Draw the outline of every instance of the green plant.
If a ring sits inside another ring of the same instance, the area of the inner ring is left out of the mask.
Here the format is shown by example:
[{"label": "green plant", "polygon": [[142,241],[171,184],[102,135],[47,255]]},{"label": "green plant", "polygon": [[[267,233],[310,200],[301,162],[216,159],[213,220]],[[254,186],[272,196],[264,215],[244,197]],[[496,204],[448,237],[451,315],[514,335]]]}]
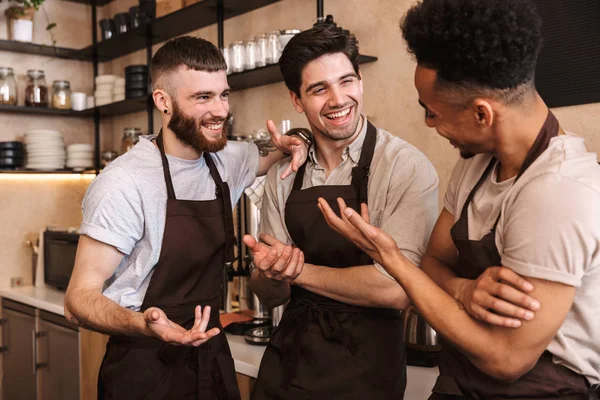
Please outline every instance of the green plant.
[{"label": "green plant", "polygon": [[[52,30],[58,25],[54,22],[50,22],[47,12],[43,6],[44,0],[6,0],[7,2],[17,3],[21,10],[21,16],[26,9],[34,8],[37,12],[41,7],[45,17],[47,24],[46,29],[51,36],[54,47],[56,45],[56,41]],[[5,0],[0,0],[0,3],[4,2]]]}]

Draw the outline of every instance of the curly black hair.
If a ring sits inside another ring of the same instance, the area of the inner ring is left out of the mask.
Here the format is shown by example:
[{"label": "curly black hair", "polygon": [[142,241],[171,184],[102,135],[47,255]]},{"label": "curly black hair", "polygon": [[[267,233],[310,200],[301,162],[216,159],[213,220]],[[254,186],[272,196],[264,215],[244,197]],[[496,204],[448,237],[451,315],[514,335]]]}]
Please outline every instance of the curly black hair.
[{"label": "curly black hair", "polygon": [[358,75],[359,67],[359,53],[358,42],[354,35],[338,27],[330,25],[318,25],[293,36],[284,49],[280,58],[279,64],[286,86],[299,97],[301,97],[300,88],[302,81],[302,73],[307,64],[323,55],[337,53],[343,53],[350,61],[354,70]]},{"label": "curly black hair", "polygon": [[536,63],[542,45],[541,21],[534,4],[531,0],[423,0],[409,10],[401,23],[401,29],[409,51],[413,54],[420,65],[433,69],[437,72],[438,80],[455,85],[475,85],[490,89],[512,89],[526,83],[533,82]]}]

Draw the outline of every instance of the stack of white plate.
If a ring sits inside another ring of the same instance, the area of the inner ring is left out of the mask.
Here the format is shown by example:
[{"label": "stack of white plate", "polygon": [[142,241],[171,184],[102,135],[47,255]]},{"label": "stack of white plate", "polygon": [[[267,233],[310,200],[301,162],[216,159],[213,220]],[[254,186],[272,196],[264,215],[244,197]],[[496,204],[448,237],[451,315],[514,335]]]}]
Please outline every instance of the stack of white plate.
[{"label": "stack of white plate", "polygon": [[95,101],[95,106],[100,106],[108,104],[113,102],[113,94],[115,81],[118,79],[118,76],[112,75],[100,75],[95,78],[96,88],[94,93]]},{"label": "stack of white plate", "polygon": [[117,102],[125,100],[125,78],[120,77],[115,80],[113,88],[113,102]]},{"label": "stack of white plate", "polygon": [[93,146],[89,144],[72,144],[67,147],[67,160],[66,164],[68,168],[72,169],[75,171],[80,171],[93,168]]},{"label": "stack of white plate", "polygon": [[37,170],[56,170],[63,169],[65,165],[65,150],[63,137],[60,132],[51,130],[38,129],[29,131],[25,133],[25,139],[26,161],[25,168]]}]

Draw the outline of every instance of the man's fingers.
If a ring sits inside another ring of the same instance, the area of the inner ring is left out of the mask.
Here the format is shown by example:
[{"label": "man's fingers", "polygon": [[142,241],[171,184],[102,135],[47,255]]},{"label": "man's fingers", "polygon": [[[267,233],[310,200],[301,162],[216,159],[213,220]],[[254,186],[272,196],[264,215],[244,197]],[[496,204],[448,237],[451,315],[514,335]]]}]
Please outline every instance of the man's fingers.
[{"label": "man's fingers", "polygon": [[364,221],[368,223],[370,223],[370,219],[369,215],[368,206],[366,203],[361,203],[361,215]]},{"label": "man's fingers", "polygon": [[291,246],[286,246],[283,250],[282,252],[275,261],[272,266],[271,269],[276,275],[281,273],[285,270],[288,263],[290,259],[292,254],[292,250],[293,250]]},{"label": "man's fingers", "polygon": [[205,343],[212,338],[216,336],[221,332],[218,328],[213,328],[205,333],[201,333],[204,335],[201,339],[190,341],[189,345],[196,347],[197,347]]},{"label": "man's fingers", "polygon": [[478,319],[484,322],[494,325],[507,327],[512,328],[519,328],[522,324],[520,320],[502,316],[493,313],[477,305],[472,305],[472,315]]},{"label": "man's fingers", "polygon": [[198,329],[201,323],[202,315],[202,310],[201,306],[197,305],[195,308],[194,313],[194,317],[195,317],[193,326],[190,331],[194,331]]},{"label": "man's fingers", "polygon": [[538,301],[532,297],[523,293],[511,286],[501,283],[494,283],[494,287],[489,292],[499,300],[509,303],[514,307],[512,312],[505,313],[503,310],[502,313],[515,317],[527,319],[532,319],[534,315],[533,312],[539,309],[540,305]]},{"label": "man's fingers", "polygon": [[280,249],[283,249],[285,246],[285,244],[274,237],[268,234],[267,234],[262,233],[259,237],[261,242],[265,243],[270,246]]},{"label": "man's fingers", "polygon": [[273,121],[268,119],[267,124],[267,128],[271,136],[273,143],[277,143],[278,142],[281,135],[278,131]]},{"label": "man's fingers", "polygon": [[[510,269],[505,267],[500,266],[496,270],[496,280],[500,281],[504,281],[520,291],[527,293],[531,292],[534,289],[533,284]],[[539,309],[539,302],[538,307]]]},{"label": "man's fingers", "polygon": [[205,332],[209,323],[211,314],[211,307],[209,306],[205,306],[203,311],[201,314],[201,318],[198,330],[201,332]]},{"label": "man's fingers", "polygon": [[243,238],[243,242],[247,245],[245,246],[249,247],[253,252],[254,250],[258,244],[257,240],[253,237],[250,235],[245,234]]},{"label": "man's fingers", "polygon": [[344,210],[344,214],[348,221],[356,228],[368,239],[373,238],[377,233],[376,229],[367,222],[363,220],[362,216],[354,211],[354,210],[348,207]]},{"label": "man's fingers", "polygon": [[292,250],[289,260],[282,275],[284,279],[289,280],[296,278],[296,271],[300,257],[301,251],[297,248]]},{"label": "man's fingers", "polygon": [[322,198],[318,198],[318,205],[327,222],[330,227],[339,232],[340,232],[339,227],[343,225],[343,220],[337,216],[326,200]]}]

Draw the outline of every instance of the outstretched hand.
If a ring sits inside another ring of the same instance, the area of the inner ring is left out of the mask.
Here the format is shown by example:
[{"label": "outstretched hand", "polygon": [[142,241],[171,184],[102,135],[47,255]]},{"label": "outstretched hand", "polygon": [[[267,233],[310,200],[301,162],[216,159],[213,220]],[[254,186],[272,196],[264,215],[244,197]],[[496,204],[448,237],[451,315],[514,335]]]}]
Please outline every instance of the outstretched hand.
[{"label": "outstretched hand", "polygon": [[143,316],[148,328],[155,337],[165,342],[177,345],[182,345],[198,347],[220,333],[219,328],[213,328],[208,331],[206,331],[210,318],[211,310],[210,306],[205,306],[203,310],[200,306],[196,306],[195,311],[195,321],[193,327],[188,330],[170,320],[160,308],[155,307],[151,307],[144,311]]},{"label": "outstretched hand", "polygon": [[361,204],[361,213],[359,214],[351,208],[346,205],[343,199],[338,198],[338,202],[341,216],[339,218],[324,198],[318,198],[318,205],[326,220],[329,226],[338,233],[355,244],[377,262],[390,272],[387,265],[396,257],[401,254],[394,239],[387,233],[369,223],[369,216],[367,204]]}]

